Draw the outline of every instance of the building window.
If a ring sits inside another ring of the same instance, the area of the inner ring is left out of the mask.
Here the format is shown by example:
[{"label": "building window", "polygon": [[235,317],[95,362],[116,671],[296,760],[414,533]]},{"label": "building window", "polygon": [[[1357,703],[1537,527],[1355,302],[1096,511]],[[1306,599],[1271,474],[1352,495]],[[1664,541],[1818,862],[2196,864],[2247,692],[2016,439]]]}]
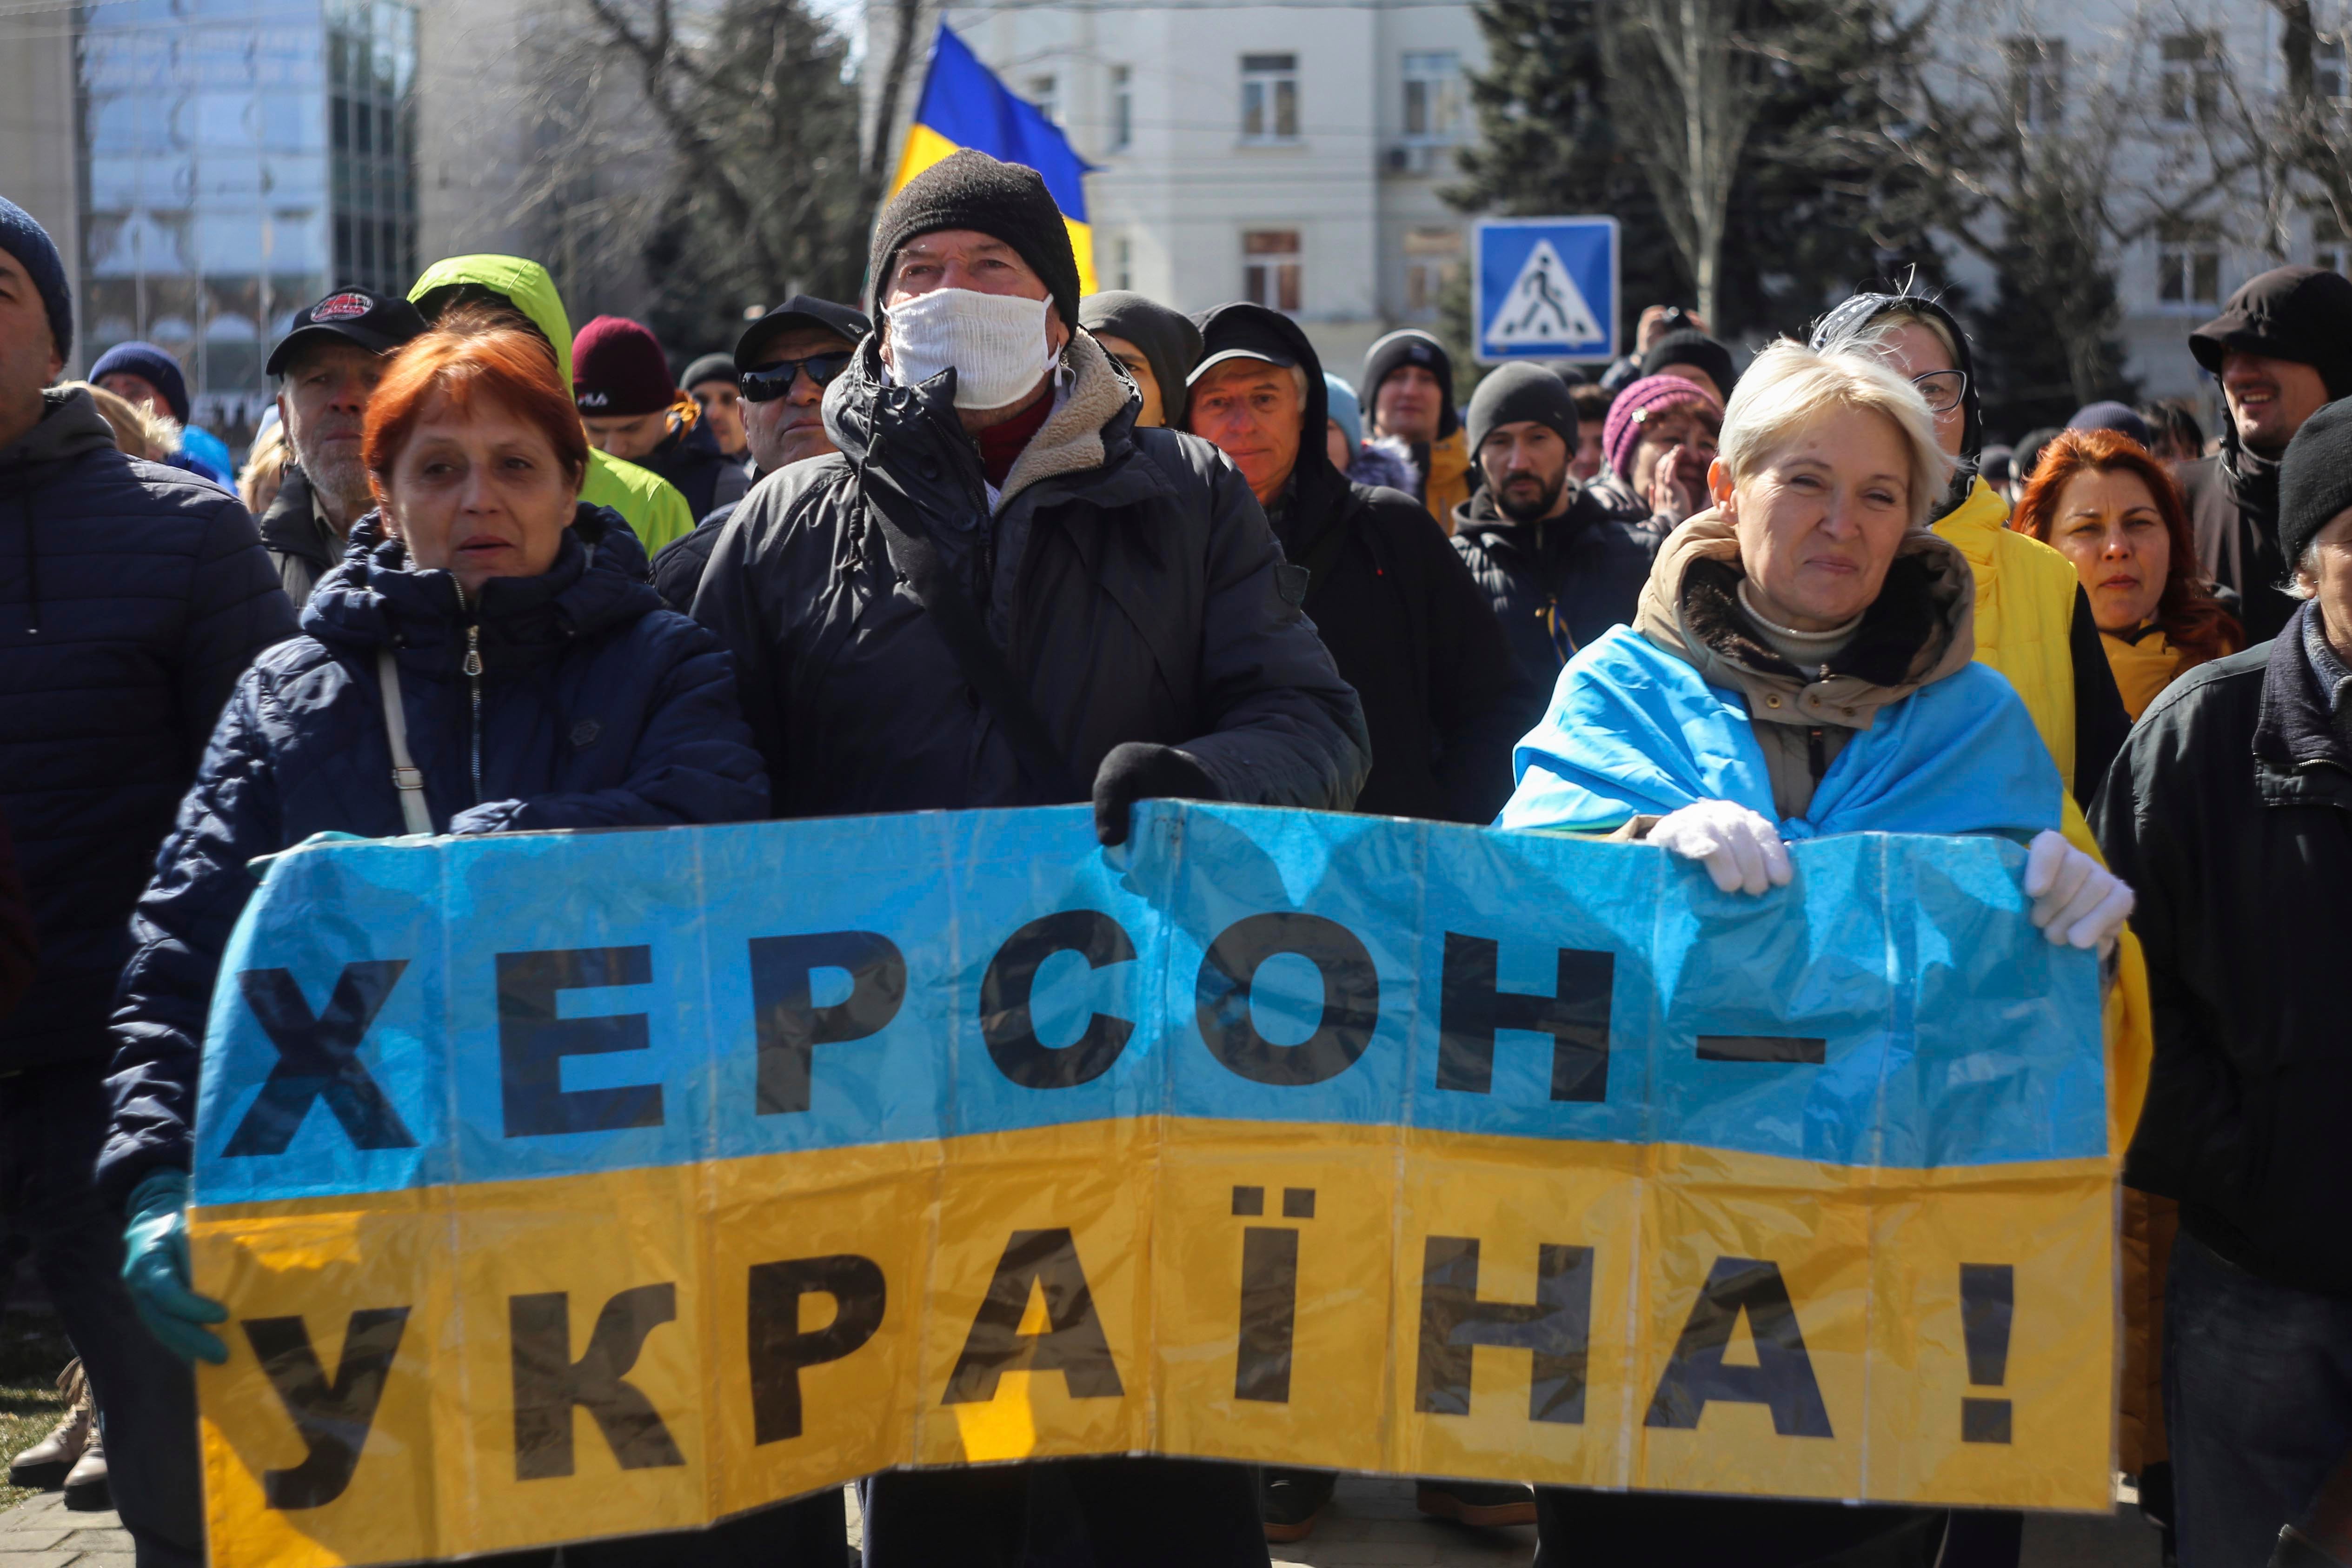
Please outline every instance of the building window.
[{"label": "building window", "polygon": [[1133,138],[1132,69],[1126,66],[1115,66],[1110,70],[1110,120],[1109,148],[1110,152],[1124,152],[1131,149]]},{"label": "building window", "polygon": [[2063,122],[2067,48],[2063,38],[2024,36],[2007,40],[2012,110],[2020,125],[2028,130],[2048,130]]},{"label": "building window", "polygon": [[1131,237],[1122,233],[1114,238],[1112,249],[1112,287],[1120,289],[1132,289],[1134,286],[1132,263],[1133,248]]},{"label": "building window", "polygon": [[1029,77],[1027,83],[1027,100],[1051,122],[1059,125],[1061,121],[1057,78],[1050,73]]},{"label": "building window", "polygon": [[2320,34],[2314,44],[2314,97],[2320,104],[2340,108],[2352,101],[2352,72],[2347,72],[2347,48],[2344,34]]},{"label": "building window", "polygon": [[1404,268],[1404,306],[1406,313],[1423,318],[1433,317],[1440,306],[1443,292],[1460,273],[1464,246],[1460,230],[1444,227],[1417,227],[1406,230],[1403,242]]},{"label": "building window", "polygon": [[1288,142],[1299,139],[1297,63],[1296,54],[1248,54],[1241,57],[1242,91],[1242,139],[1250,142]]},{"label": "building window", "polygon": [[2160,302],[2188,306],[2215,306],[2220,300],[2221,250],[2218,231],[2207,223],[2168,223],[2159,229],[2158,262],[2158,292]]},{"label": "building window", "polygon": [[1244,296],[1251,302],[1286,312],[1297,312],[1301,307],[1301,269],[1299,235],[1296,230],[1255,230],[1244,233]]},{"label": "building window", "polygon": [[1433,142],[1451,142],[1458,134],[1462,118],[1462,76],[1458,53],[1452,51],[1407,52],[1402,56],[1403,100],[1403,133],[1408,140]]},{"label": "building window", "polygon": [[2173,122],[2209,121],[2218,112],[2220,93],[2219,38],[2210,33],[2194,32],[2168,36],[2161,40],[2161,73],[2158,96],[2161,116]]}]

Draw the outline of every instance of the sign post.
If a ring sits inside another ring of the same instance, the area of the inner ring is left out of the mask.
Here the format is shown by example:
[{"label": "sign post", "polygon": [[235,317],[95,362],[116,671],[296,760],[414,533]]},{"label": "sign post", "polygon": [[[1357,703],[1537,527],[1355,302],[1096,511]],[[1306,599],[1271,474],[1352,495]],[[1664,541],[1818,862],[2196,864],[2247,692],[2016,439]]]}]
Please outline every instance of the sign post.
[{"label": "sign post", "polygon": [[1480,220],[1475,226],[1473,314],[1476,326],[1476,356],[1481,363],[1496,363],[1517,359],[1561,359],[1608,362],[1618,358],[1619,232],[1615,218],[1600,216]]}]

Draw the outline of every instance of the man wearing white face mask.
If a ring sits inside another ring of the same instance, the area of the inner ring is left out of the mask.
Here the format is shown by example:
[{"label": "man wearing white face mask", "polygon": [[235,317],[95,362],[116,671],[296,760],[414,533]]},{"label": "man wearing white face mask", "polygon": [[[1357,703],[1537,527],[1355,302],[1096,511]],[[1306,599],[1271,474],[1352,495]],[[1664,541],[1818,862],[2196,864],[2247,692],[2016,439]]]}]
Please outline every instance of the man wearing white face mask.
[{"label": "man wearing white face mask", "polygon": [[[824,423],[838,452],[793,464],[761,479],[722,529],[691,608],[730,647],[780,816],[1090,802],[1102,842],[1124,843],[1134,802],[1155,795],[1339,810],[1352,805],[1370,766],[1361,705],[1301,610],[1307,574],[1286,563],[1245,480],[1205,440],[1137,425],[1138,394],[1077,320],[1079,277],[1062,217],[1035,172],[966,151],[933,165],[899,191],[878,217],[871,254],[873,332],[824,389]],[[1220,1568],[1268,1563],[1248,1471],[1199,1461],[1124,1458],[880,1476],[866,1489],[866,1568],[940,1563],[1011,1568],[1038,1558],[1132,1568]]]}]

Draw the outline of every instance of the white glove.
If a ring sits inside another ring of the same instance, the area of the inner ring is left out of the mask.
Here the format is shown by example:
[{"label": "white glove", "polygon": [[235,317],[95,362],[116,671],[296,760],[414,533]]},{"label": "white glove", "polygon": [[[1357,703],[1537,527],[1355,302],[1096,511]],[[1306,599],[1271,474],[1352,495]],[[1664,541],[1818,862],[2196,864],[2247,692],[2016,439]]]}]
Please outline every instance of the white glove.
[{"label": "white glove", "polygon": [[1793,876],[1790,858],[1773,823],[1752,810],[1725,800],[1701,800],[1662,817],[1649,831],[1647,841],[1679,856],[1702,862],[1719,890],[1761,895],[1769,886],[1786,886]]},{"label": "white glove", "polygon": [[2089,855],[2073,847],[2057,831],[2044,830],[2032,841],[2022,883],[2024,892],[2035,900],[2029,916],[2053,944],[2068,943],[2079,949],[2098,949],[2102,955],[2111,947],[2135,905],[2134,891]]}]

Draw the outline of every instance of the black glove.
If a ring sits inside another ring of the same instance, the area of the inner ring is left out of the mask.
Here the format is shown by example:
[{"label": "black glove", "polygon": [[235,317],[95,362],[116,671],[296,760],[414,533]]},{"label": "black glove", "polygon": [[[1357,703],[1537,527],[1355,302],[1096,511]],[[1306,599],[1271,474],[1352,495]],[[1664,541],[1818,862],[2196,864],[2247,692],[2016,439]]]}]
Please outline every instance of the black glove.
[{"label": "black glove", "polygon": [[1213,801],[1223,799],[1221,789],[1195,759],[1174,747],[1143,742],[1125,742],[1114,748],[1103,758],[1093,787],[1093,800],[1098,840],[1107,847],[1124,843],[1129,837],[1130,810],[1135,801],[1150,798],[1181,798]]}]

